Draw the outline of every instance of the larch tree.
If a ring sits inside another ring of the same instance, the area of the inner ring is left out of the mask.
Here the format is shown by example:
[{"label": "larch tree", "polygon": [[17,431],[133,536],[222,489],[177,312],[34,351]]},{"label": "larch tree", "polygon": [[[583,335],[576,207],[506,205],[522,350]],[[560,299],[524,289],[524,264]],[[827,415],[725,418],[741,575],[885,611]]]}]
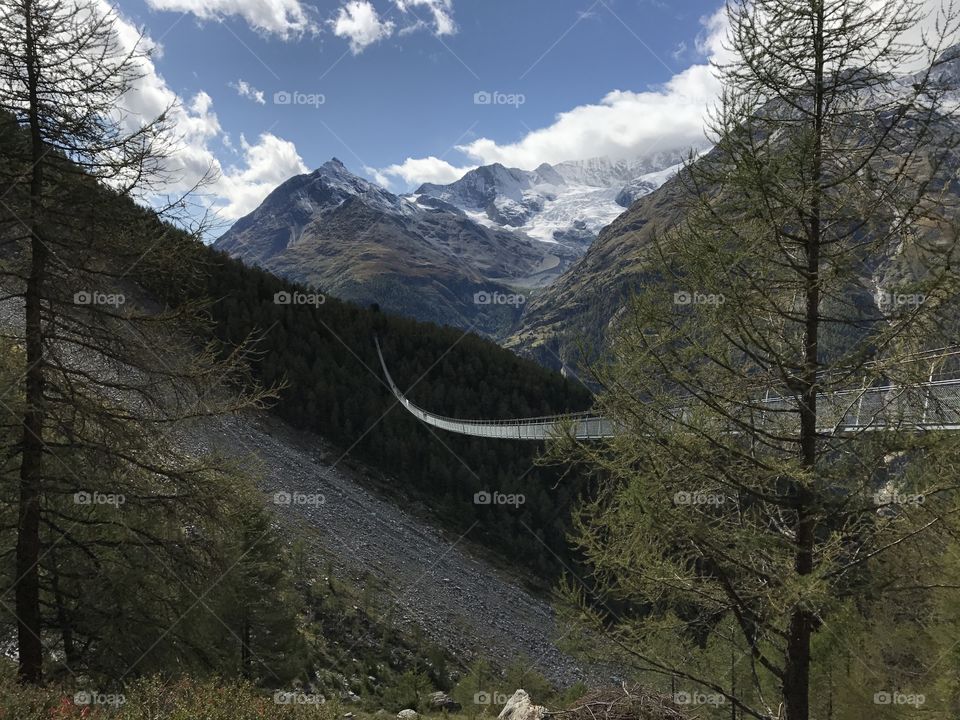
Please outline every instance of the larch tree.
[{"label": "larch tree", "polygon": [[245,344],[232,352],[197,344],[197,329],[205,320],[202,302],[183,302],[183,290],[199,279],[199,242],[136,204],[170,181],[168,155],[176,143],[167,113],[144,119],[125,109],[146,68],[144,47],[123,37],[115,11],[93,0],[12,0],[0,4],[0,118],[4,142],[0,196],[3,300],[8,312],[0,333],[23,350],[23,378],[1,390],[4,414],[19,428],[19,439],[5,456],[4,477],[18,475],[11,493],[4,484],[4,506],[15,508],[16,557],[11,586],[2,590],[14,594],[20,681],[42,682],[46,640],[54,630],[67,668],[84,654],[110,653],[98,645],[119,634],[108,626],[130,608],[115,595],[119,587],[149,587],[158,616],[126,618],[142,627],[157,623],[156,638],[166,637],[173,628],[162,627],[177,592],[190,585],[204,524],[231,502],[223,497],[223,462],[189,446],[186,422],[262,404],[263,392],[236,384],[245,378]]},{"label": "larch tree", "polygon": [[[623,432],[604,445],[558,440],[553,455],[597,469],[600,488],[581,511],[575,537],[594,574],[589,583],[567,587],[620,656],[687,689],[706,693],[726,716],[802,720],[825,716],[825,648],[818,659],[815,648],[840,643],[842,622],[883,600],[922,608],[942,602],[935,594],[957,591],[943,567],[955,566],[960,446],[951,434],[916,429],[958,419],[923,383],[956,366],[956,357],[936,350],[955,341],[958,299],[955,171],[960,162],[953,96],[960,74],[952,47],[957,18],[949,6],[920,40],[925,4],[911,0],[732,0],[727,4],[729,60],[716,67],[725,91],[709,125],[713,150],[689,162],[675,181],[685,189],[683,219],[642,248],[646,282],[621,317],[607,362],[593,368],[603,391],[598,404]],[[873,685],[853,699],[869,716],[875,694],[892,690],[888,666],[871,667]]]}]

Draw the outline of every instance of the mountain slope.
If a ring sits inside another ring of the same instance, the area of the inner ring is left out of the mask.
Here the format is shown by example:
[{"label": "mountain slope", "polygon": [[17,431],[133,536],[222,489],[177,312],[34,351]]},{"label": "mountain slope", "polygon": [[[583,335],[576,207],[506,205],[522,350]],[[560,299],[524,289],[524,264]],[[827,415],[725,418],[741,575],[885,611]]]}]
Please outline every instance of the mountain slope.
[{"label": "mountain slope", "polygon": [[[526,307],[518,328],[503,344],[551,368],[577,368],[603,351],[615,331],[617,318],[626,310],[631,296],[642,292],[648,279],[644,255],[655,236],[682,222],[689,190],[683,186],[682,174],[669,179],[652,192],[637,199],[629,209],[603,230],[583,258]],[[865,268],[865,285],[876,288],[875,297],[866,301],[880,304],[881,289],[920,275],[925,262],[914,246],[900,241],[887,248]],[[957,181],[960,160],[954,139],[960,132],[960,120],[955,116],[940,116],[932,125],[945,156],[945,165],[939,169],[934,185],[944,193],[939,199],[945,218],[957,218],[960,214],[960,185]],[[960,45],[943,53],[935,72],[938,81],[954,88],[960,85],[960,49]],[[888,91],[893,95],[908,93],[917,75],[891,79]],[[894,163],[898,157],[888,149],[880,161]],[[707,162],[716,156],[712,150],[696,162]],[[960,99],[960,93],[953,89],[953,101]],[[929,233],[941,232],[942,228],[930,227]]]},{"label": "mountain slope", "polygon": [[297,528],[309,539],[311,559],[320,566],[322,558],[330,558],[342,577],[370,577],[387,586],[377,616],[387,615],[403,634],[420,634],[452,654],[465,667],[473,658],[482,657],[503,669],[523,656],[531,658],[533,669],[562,687],[583,679],[599,680],[596,668],[586,668],[558,648],[555,638],[561,634],[550,603],[529,593],[512,573],[496,569],[471,547],[473,537],[439,531],[407,509],[363,488],[363,477],[373,472],[367,467],[335,462],[341,454],[307,433],[297,433],[278,420],[264,415],[249,415],[196,427],[196,436],[231,457],[254,459],[267,470],[261,486],[267,498],[295,487],[302,493],[323,495],[323,504],[275,506],[281,522]]},{"label": "mountain slope", "polygon": [[419,319],[473,329],[495,336],[503,333],[518,316],[523,299],[504,304],[476,302],[477,293],[508,295],[550,283],[576,256],[564,246],[542,243],[512,232],[483,227],[452,207],[414,204],[350,173],[336,158],[310,174],[293,177],[274,190],[255,211],[240,220],[215,242],[215,247],[243,261],[349,301],[374,304]]},{"label": "mountain slope", "polygon": [[634,293],[642,291],[644,276],[643,252],[654,235],[676,224],[682,218],[684,189],[679,178],[673,178],[654,192],[641,198],[611,224],[605,228],[583,258],[527,307],[519,327],[505,343],[508,348],[533,357],[548,367],[579,366],[580,345],[590,350],[601,347],[609,336],[612,322]]}]

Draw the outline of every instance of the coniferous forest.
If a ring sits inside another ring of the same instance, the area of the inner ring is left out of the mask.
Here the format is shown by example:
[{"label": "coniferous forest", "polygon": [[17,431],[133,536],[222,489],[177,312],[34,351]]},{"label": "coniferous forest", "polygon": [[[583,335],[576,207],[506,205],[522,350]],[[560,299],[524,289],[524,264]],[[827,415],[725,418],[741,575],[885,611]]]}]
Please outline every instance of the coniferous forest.
[{"label": "coniferous forest", "polygon": [[[253,368],[264,386],[283,385],[272,410],[295,427],[315,432],[385,473],[384,483],[400,483],[396,496],[418,498],[442,524],[460,533],[479,523],[470,537],[529,567],[541,579],[555,578],[565,564],[574,563],[567,542],[571,508],[585,487],[582,478],[560,467],[541,467],[535,464],[543,445],[466,438],[428,429],[397,405],[382,374],[373,339],[379,337],[391,375],[416,404],[448,417],[489,418],[531,417],[589,409],[592,396],[581,382],[564,378],[470,333],[398,317],[327,298],[321,306],[274,304],[276,292],[308,291],[211,250],[205,263],[209,270],[205,296],[213,300],[208,311],[215,320],[217,337],[230,346],[258,334]],[[517,513],[474,503],[474,494],[483,491],[525,495],[525,502]]]}]

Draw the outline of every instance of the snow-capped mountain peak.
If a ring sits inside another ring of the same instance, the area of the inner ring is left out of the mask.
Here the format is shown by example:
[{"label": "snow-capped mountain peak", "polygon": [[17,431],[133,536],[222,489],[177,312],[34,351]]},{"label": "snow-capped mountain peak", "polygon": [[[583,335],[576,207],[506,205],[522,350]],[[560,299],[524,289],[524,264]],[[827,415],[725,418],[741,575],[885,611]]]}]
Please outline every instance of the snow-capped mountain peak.
[{"label": "snow-capped mountain peak", "polygon": [[422,205],[443,204],[456,207],[481,224],[518,230],[538,240],[564,243],[583,251],[603,228],[619,215],[633,200],[655,189],[674,173],[679,157],[675,154],[661,154],[629,160],[597,158],[553,164],[544,163],[531,171],[506,167],[499,163],[479,167],[467,173],[458,181],[445,185],[427,183],[418,188],[412,199]]}]

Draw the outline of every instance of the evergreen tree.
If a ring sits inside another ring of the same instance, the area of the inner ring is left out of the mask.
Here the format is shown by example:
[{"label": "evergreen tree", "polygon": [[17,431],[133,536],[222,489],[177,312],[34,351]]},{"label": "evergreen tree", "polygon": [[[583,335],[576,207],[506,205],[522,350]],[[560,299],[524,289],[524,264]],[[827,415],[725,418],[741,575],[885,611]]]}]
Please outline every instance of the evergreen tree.
[{"label": "evergreen tree", "polygon": [[[928,48],[906,39],[923,16],[922,3],[908,1],[865,3],[848,0],[752,0],[728,4],[730,62],[718,68],[726,90],[711,126],[715,149],[687,166],[679,178],[688,192],[685,220],[647,247],[648,283],[631,303],[607,367],[597,366],[602,408],[625,432],[603,447],[560,443],[557,453],[602,470],[600,490],[581,516],[576,537],[595,571],[595,592],[613,605],[586,608],[636,667],[721,697],[743,716],[808,720],[824,674],[813,650],[822,637],[845,631],[832,625],[853,598],[866,605],[933,589],[942,572],[933,556],[914,555],[915,563],[902,563],[903,554],[945,543],[956,527],[958,442],[949,435],[912,433],[911,420],[884,411],[889,396],[861,408],[859,390],[891,384],[912,389],[941,369],[931,350],[953,342],[949,330],[957,316],[956,235],[938,193],[956,165],[956,126],[938,70],[945,44],[956,32],[956,17],[943,16]],[[863,431],[833,432],[833,427],[858,414]],[[925,68],[904,82],[891,76],[920,61]],[[929,397],[929,417],[949,417],[934,398]],[[749,673],[731,671],[730,653],[745,663]]]},{"label": "evergreen tree", "polygon": [[[153,183],[164,180],[163,159],[169,139],[167,117],[129,121],[120,102],[138,79],[144,55],[140,47],[126,48],[117,33],[115,12],[93,1],[15,0],[0,5],[0,119],[5,140],[0,217],[5,297],[22,306],[23,382],[3,391],[22,393],[19,442],[12,446],[18,467],[16,569],[13,587],[21,681],[42,682],[46,594],[61,597],[66,585],[84,582],[80,577],[68,578],[70,555],[77,550],[102,571],[98,551],[122,544],[130,563],[143,563],[146,552],[167,553],[172,569],[182,543],[182,529],[169,517],[209,516],[213,510],[209,484],[218,470],[217,463],[189,458],[168,441],[177,421],[260,404],[260,391],[238,394],[225,387],[243,373],[245,348],[223,356],[213,348],[197,349],[193,338],[200,319],[198,304],[181,303],[176,311],[163,307],[175,289],[188,287],[198,244],[134,205],[133,198],[150,192]],[[143,522],[153,514],[166,517],[165,532],[156,536]],[[156,290],[149,306],[138,307],[146,288]],[[45,569],[59,558],[65,563],[55,573]],[[100,503],[100,498],[129,500],[122,510],[117,502]]]}]

